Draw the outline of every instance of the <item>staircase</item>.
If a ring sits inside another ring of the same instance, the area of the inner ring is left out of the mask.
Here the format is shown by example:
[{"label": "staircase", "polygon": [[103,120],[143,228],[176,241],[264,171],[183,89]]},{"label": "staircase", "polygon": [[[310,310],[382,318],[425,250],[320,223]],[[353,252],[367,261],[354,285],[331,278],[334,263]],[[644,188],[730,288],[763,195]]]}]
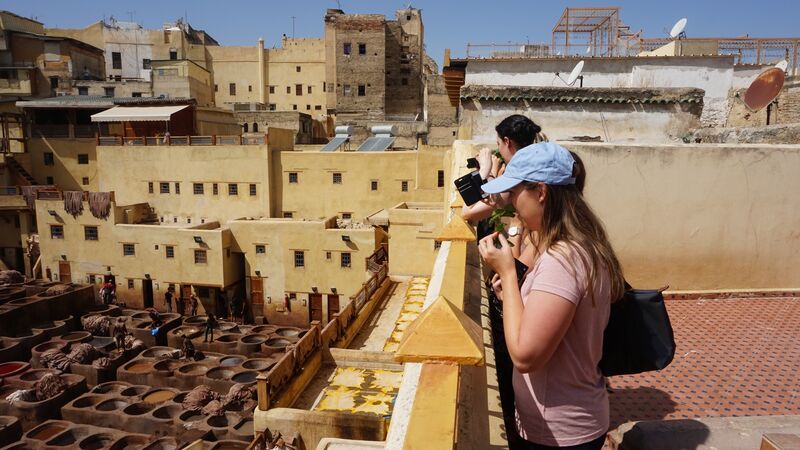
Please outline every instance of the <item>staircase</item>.
[{"label": "staircase", "polygon": [[19,185],[36,185],[38,184],[34,178],[30,175],[14,157],[9,154],[5,154],[4,159],[5,165],[12,171],[13,175],[17,175],[13,178],[15,178],[19,181]]}]

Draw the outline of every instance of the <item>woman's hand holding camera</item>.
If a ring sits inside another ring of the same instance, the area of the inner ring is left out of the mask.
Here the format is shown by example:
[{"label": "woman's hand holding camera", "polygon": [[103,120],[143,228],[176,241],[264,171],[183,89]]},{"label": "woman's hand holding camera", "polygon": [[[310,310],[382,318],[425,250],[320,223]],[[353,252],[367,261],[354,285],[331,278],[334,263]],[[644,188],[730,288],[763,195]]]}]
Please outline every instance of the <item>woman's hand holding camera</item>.
[{"label": "woman's hand holding camera", "polygon": [[[506,278],[511,276],[516,277],[516,272],[513,253],[506,238],[502,233],[495,232],[481,239],[479,246],[479,251],[485,262],[502,278]],[[495,241],[499,242],[499,247],[495,246]]]}]

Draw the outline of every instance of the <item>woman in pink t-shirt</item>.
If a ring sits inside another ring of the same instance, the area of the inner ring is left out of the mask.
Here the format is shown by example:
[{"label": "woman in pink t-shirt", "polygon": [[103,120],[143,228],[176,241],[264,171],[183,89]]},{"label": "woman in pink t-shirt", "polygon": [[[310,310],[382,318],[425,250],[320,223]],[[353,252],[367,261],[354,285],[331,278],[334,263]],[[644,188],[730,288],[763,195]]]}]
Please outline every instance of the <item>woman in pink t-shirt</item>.
[{"label": "woman in pink t-shirt", "polygon": [[531,241],[536,247],[537,258],[520,288],[511,251],[503,234],[494,233],[480,241],[479,248],[485,261],[496,273],[494,288],[503,301],[503,324],[508,350],[515,367],[513,376],[517,429],[529,449],[563,448],[577,450],[601,449],[609,426],[608,398],[598,364],[602,356],[603,333],[608,320],[611,301],[622,296],[624,285],[621,268],[600,221],[580,194],[585,170],[565,148],[553,143],[546,142],[531,145],[518,151],[510,161],[503,175],[482,186],[486,193],[508,192],[520,219],[532,233]]}]

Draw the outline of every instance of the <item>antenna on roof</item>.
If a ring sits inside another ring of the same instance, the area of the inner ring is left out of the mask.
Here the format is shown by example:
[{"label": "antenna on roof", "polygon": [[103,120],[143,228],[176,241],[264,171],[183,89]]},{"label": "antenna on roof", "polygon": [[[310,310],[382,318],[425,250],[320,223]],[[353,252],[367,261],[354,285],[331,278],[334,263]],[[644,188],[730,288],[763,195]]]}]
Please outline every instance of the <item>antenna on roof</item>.
[{"label": "antenna on roof", "polygon": [[759,74],[756,78],[750,85],[744,94],[743,101],[747,108],[754,112],[758,111],[766,107],[774,101],[780,93],[785,81],[785,75],[784,70],[779,67],[772,67]]},{"label": "antenna on roof", "polygon": [[580,80],[580,87],[583,88],[583,80],[582,71],[585,63],[581,59],[575,66],[571,72],[567,80],[561,79],[559,72],[556,72],[555,76],[562,80],[566,85],[571,86],[578,80]]},{"label": "antenna on roof", "polygon": [[669,34],[672,39],[682,39],[686,37],[685,29],[688,21],[687,18],[682,18],[676,22],[672,28]]}]

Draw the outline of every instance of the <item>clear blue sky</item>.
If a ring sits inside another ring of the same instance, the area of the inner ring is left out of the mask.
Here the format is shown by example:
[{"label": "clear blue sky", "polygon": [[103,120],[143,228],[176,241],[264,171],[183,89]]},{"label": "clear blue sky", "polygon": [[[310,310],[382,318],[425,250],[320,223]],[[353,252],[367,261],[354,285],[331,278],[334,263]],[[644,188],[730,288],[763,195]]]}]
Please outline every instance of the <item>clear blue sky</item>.
[{"label": "clear blue sky", "polygon": [[[621,6],[621,19],[635,31],[643,29],[645,37],[663,37],[675,21],[682,17],[688,17],[688,37],[734,37],[748,34],[752,37],[800,37],[800,0],[764,0],[756,2],[740,0],[629,0],[607,1],[585,0],[579,2],[530,0],[420,0],[410,4],[422,10],[428,54],[441,64],[444,48],[451,48],[454,57],[465,56],[466,43],[550,42],[551,29],[565,7],[598,6]],[[164,23],[186,15],[193,27],[205,30],[223,45],[254,45],[259,36],[263,36],[268,47],[278,44],[283,33],[292,34],[292,16],[295,16],[295,37],[323,37],[323,18],[326,8],[337,8],[336,0],[215,0],[153,0],[119,1],[79,0],[75,1],[51,0],[4,0],[0,7],[24,16],[36,17],[48,27],[84,27],[104,17],[113,16],[120,20],[128,20],[132,17],[147,28],[158,28]],[[342,9],[349,13],[381,13],[393,18],[395,9],[407,6],[409,1],[340,0]]]}]

